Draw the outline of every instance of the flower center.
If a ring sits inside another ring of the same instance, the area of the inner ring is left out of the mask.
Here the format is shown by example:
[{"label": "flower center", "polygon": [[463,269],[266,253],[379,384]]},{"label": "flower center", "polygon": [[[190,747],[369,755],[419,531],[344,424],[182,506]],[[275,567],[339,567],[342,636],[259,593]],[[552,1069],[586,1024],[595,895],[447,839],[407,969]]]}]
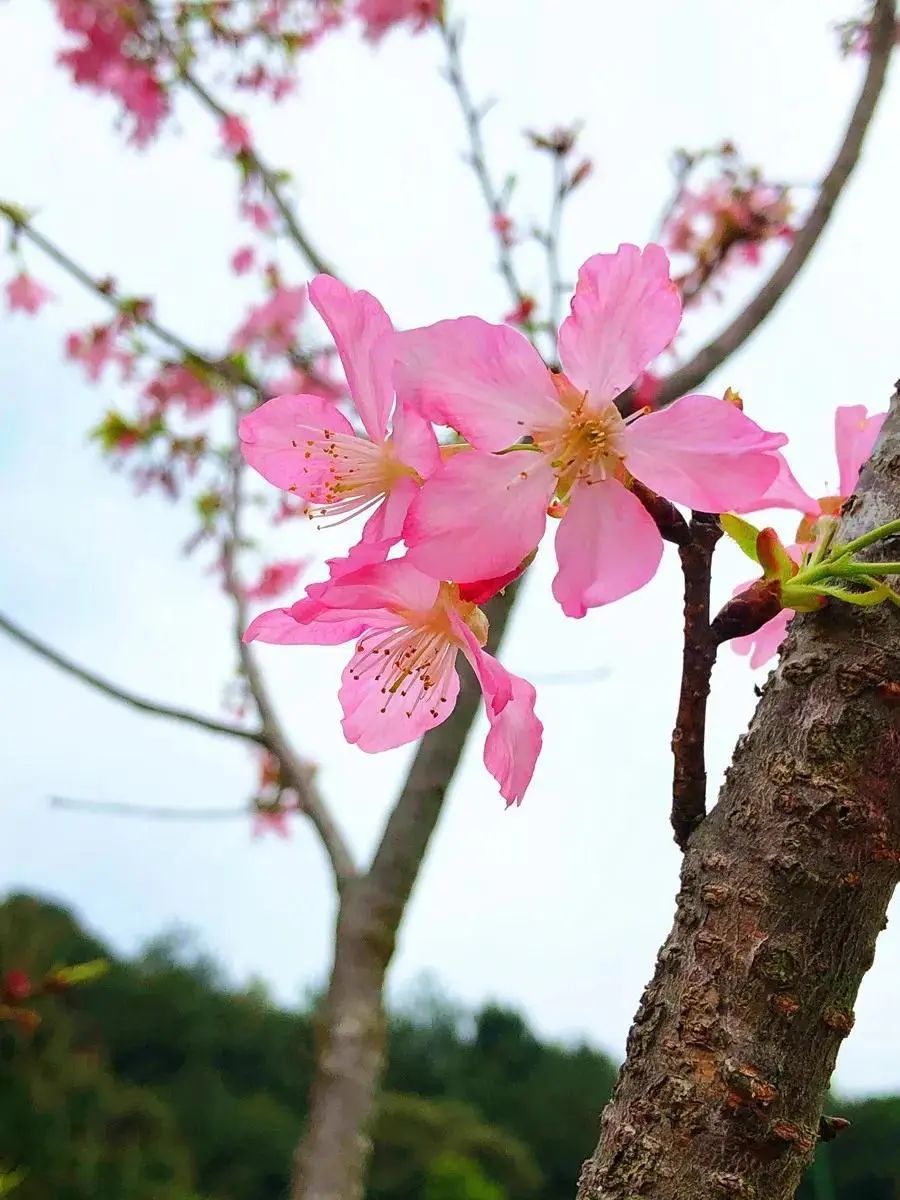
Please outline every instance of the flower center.
[{"label": "flower center", "polygon": [[321,440],[307,440],[306,445],[307,454],[321,456],[330,461],[327,476],[309,495],[309,503],[305,510],[307,516],[314,518],[327,515],[340,518],[339,523],[377,506],[402,477],[417,477],[415,471],[399,460],[391,438],[382,443],[374,443],[361,436],[340,434],[325,429]]},{"label": "flower center", "polygon": [[557,495],[563,500],[577,481],[590,482],[606,478],[615,473],[621,461],[620,438],[625,422],[615,405],[609,404],[598,411],[588,407],[587,396],[560,390],[560,397],[568,412],[561,422],[552,428],[535,431],[534,438],[536,445],[550,457],[558,478]]}]

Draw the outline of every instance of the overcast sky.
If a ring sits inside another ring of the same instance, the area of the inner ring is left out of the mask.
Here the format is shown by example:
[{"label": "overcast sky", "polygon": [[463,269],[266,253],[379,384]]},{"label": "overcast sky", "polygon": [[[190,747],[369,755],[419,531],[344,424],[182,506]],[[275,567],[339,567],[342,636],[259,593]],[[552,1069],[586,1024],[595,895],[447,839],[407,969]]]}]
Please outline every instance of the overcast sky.
[{"label": "overcast sky", "polygon": [[[397,994],[427,970],[464,1004],[495,998],[523,1008],[543,1035],[588,1038],[617,1054],[671,919],[680,858],[668,830],[669,734],[677,694],[680,596],[675,556],[643,592],[578,622],[565,620],[551,599],[552,553],[540,555],[503,653],[511,670],[534,676],[605,666],[608,678],[589,684],[540,688],[546,746],[524,806],[507,813],[480,761],[483,727],[471,741],[408,914],[391,980]],[[523,221],[546,212],[546,165],[526,148],[520,131],[582,117],[596,174],[572,202],[562,251],[569,277],[588,254],[647,238],[666,193],[670,150],[730,138],[778,179],[814,182],[831,158],[864,66],[839,59],[830,23],[849,13],[821,0],[615,4],[570,0],[457,0],[470,19],[465,54],[476,94],[498,99],[487,126],[497,170],[521,175],[513,211]],[[286,1002],[324,979],[334,904],[323,856],[310,831],[298,824],[291,841],[251,840],[249,821],[164,824],[50,811],[49,794],[153,804],[241,804],[254,786],[253,756],[229,740],[138,715],[96,695],[0,637],[2,749],[0,885],[56,895],[123,952],[175,922],[188,923],[237,980],[259,975]],[[112,381],[91,388],[61,357],[64,331],[99,318],[100,308],[31,251],[28,264],[60,297],[39,319],[0,322],[0,608],[70,654],[147,695],[216,712],[233,663],[226,606],[199,563],[178,554],[190,527],[183,512],[156,499],[134,500],[129,483],[100,463],[84,432],[118,396]],[[378,294],[400,326],[471,312],[495,319],[507,309],[477,188],[460,159],[463,132],[439,68],[437,39],[393,34],[376,53],[346,33],[309,54],[298,99],[255,123],[264,152],[298,176],[304,221],[349,280]],[[112,270],[128,291],[157,294],[161,319],[214,348],[255,293],[230,275],[226,259],[240,240],[231,170],[216,154],[216,128],[187,102],[178,110],[178,129],[144,155],[124,148],[109,103],[73,90],[52,63],[60,41],[47,4],[10,0],[0,11],[0,194],[39,210],[39,225],[99,274]],[[738,387],[755,419],[792,435],[794,470],[812,493],[833,489],[832,412],[839,403],[884,408],[900,368],[896,168],[900,91],[896,79],[883,101],[859,170],[811,264],[775,316],[709,385]],[[371,848],[411,755],[403,750],[371,758],[343,744],[335,692],[344,650],[263,648],[262,657],[297,745],[320,762],[320,782],[361,856]],[[839,1057],[838,1086],[851,1093],[900,1088],[900,1041],[895,1037],[900,931],[887,928],[858,1003],[856,1028]],[[710,779],[716,782],[753,710],[753,674],[726,649],[714,677],[709,746]],[[715,586],[720,599],[746,574],[737,556],[722,553]],[[336,542],[310,544],[306,534],[279,552],[332,554]],[[696,337],[727,315],[714,307],[692,323]],[[538,261],[525,265],[526,283],[540,285]]]}]

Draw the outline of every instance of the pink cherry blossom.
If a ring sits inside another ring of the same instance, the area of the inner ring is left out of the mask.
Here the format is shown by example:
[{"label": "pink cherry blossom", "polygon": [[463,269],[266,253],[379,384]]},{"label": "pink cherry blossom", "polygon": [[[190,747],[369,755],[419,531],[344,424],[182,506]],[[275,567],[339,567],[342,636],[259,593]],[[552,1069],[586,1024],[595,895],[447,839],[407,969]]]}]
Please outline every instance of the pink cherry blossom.
[{"label": "pink cherry blossom", "polygon": [[299,805],[295,796],[282,795],[273,805],[259,804],[254,808],[252,835],[255,839],[270,833],[284,840],[289,839],[291,835],[289,818],[299,812]]},{"label": "pink cherry blossom", "polygon": [[118,322],[114,321],[109,324],[96,326],[81,334],[74,331],[68,335],[66,341],[66,355],[69,359],[82,363],[89,379],[93,382],[98,381],[107,365],[115,364],[120,367],[123,379],[129,379],[133,371],[134,355],[115,344],[120,331]]},{"label": "pink cherry blossom", "polygon": [[260,202],[244,199],[241,205],[241,214],[247,219],[261,232],[270,232],[274,226],[275,214],[271,207]]},{"label": "pink cherry blossom", "polygon": [[[791,610],[784,609],[752,634],[732,640],[730,644],[734,652],[741,655],[749,655],[749,666],[754,670],[764,665],[775,655],[786,637],[789,623],[794,614]],[[744,590],[746,584],[737,590]]]},{"label": "pink cherry blossom", "polygon": [[252,144],[249,130],[245,122],[235,114],[229,114],[222,119],[220,126],[220,133],[224,147],[231,153],[236,155],[250,150]]},{"label": "pink cherry blossom", "polygon": [[431,22],[440,18],[443,0],[357,0],[355,12],[365,25],[365,36],[373,41],[379,40],[390,28],[404,21],[411,22],[416,33],[422,30]]},{"label": "pink cherry blossom", "polygon": [[175,404],[180,404],[186,415],[194,417],[209,411],[215,404],[218,398],[217,393],[189,369],[179,364],[168,364],[163,366],[144,388],[144,397],[153,409],[164,410]]},{"label": "pink cherry blossom", "polygon": [[492,229],[504,247],[508,247],[513,246],[515,239],[515,225],[513,220],[507,213],[499,212],[494,215],[491,222]]},{"label": "pink cherry blossom", "polygon": [[230,260],[232,268],[236,275],[241,275],[245,274],[252,269],[255,261],[255,252],[252,246],[243,246],[236,250]]},{"label": "pink cherry blossom", "polygon": [[410,562],[429,574],[462,582],[497,576],[514,569],[541,539],[549,503],[564,514],[555,539],[559,567],[552,591],[568,615],[577,617],[640,588],[654,576],[662,554],[662,539],[654,522],[629,486],[632,477],[674,502],[714,513],[759,499],[779,469],[774,452],[788,440],[783,435],[764,431],[734,406],[710,396],[688,395],[664,410],[623,419],[614,401],[672,341],[681,318],[681,303],[662,248],[624,245],[614,254],[593,256],[581,268],[570,314],[559,331],[558,353],[566,374],[552,375],[524,335],[469,316],[398,335],[396,378],[398,395],[435,422],[456,428],[473,447],[452,454],[429,479],[411,508],[404,530]]},{"label": "pink cherry blossom", "polygon": [[330,330],[346,374],[348,388],[364,431],[358,432],[332,401],[313,394],[291,394],[274,397],[242,420],[239,432],[244,459],[270,482],[305,498],[310,516],[332,516],[344,519],[373,510],[363,532],[364,541],[399,541],[409,506],[424,480],[438,467],[439,457],[436,439],[429,423],[415,411],[395,403],[391,378],[395,335],[389,317],[376,299],[366,292],[354,292],[330,276],[319,275],[309,287],[310,299]]},{"label": "pink cherry blossom", "polygon": [[263,570],[257,582],[244,590],[244,596],[249,601],[272,599],[282,594],[295,584],[309,563],[308,559],[281,561],[267,565]]},{"label": "pink cherry blossom", "polygon": [[53,297],[53,293],[46,288],[25,272],[21,272],[6,284],[6,291],[9,311],[22,311],[31,315],[35,314]]},{"label": "pink cherry blossom", "polygon": [[[531,684],[508,672],[483,647],[487,639],[487,621],[480,609],[461,598],[457,586],[430,578],[401,558],[339,574],[290,610],[278,610],[278,617],[266,624],[264,614],[246,631],[245,640],[328,643],[358,639],[339,691],[346,740],[371,753],[410,743],[445,720],[453,710],[460,686],[456,666],[460,652],[469,661],[481,688],[490,727],[484,749],[484,761],[508,804],[519,804],[531,779],[542,741],[542,724],[534,713],[536,692]],[[298,626],[293,637],[286,632],[286,613]]]},{"label": "pink cherry blossom", "polygon": [[305,308],[306,300],[305,289],[301,287],[293,288],[278,286],[268,300],[253,308],[231,339],[232,350],[243,350],[255,345],[267,356],[275,356],[286,352],[296,343],[298,324]]}]

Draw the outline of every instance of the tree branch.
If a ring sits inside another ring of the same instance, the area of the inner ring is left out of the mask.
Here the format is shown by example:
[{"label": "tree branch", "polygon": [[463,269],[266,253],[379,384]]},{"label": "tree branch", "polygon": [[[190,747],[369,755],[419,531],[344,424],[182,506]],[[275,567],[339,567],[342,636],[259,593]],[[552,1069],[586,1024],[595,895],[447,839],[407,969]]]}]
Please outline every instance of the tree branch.
[{"label": "tree branch", "polygon": [[662,383],[657,402],[664,405],[695,389],[732,354],[747,341],[780,301],[812,253],[833,212],[840,195],[859,159],[863,143],[882,91],[894,42],[896,0],[877,0],[871,28],[871,45],[866,77],[839,150],[820,187],[818,197],[803,226],[797,233],[787,254],[755,297],[727,327],[688,361],[669,375]]},{"label": "tree branch", "polygon": [[684,635],[682,677],[678,711],[671,742],[674,762],[671,821],[679,847],[685,851],[690,836],[706,815],[705,722],[712,670],[716,659],[717,646],[710,629],[710,583],[713,552],[723,532],[713,514],[695,513],[690,523],[690,541],[678,547],[684,580]]},{"label": "tree branch", "polygon": [[476,176],[487,208],[493,220],[493,230],[497,248],[499,270],[507,286],[513,301],[517,306],[524,304],[528,298],[517,277],[510,246],[502,234],[499,219],[506,216],[501,192],[495,185],[488,163],[482,132],[483,113],[478,110],[470,92],[462,70],[459,30],[453,28],[444,20],[438,26],[445,47],[447,58],[446,76],[456,96],[467,131],[470,150],[468,160]]},{"label": "tree branch", "polygon": [[217,733],[225,734],[252,742],[258,745],[265,744],[263,730],[249,730],[212,719],[193,712],[147,699],[119,686],[78,664],[30,634],[8,618],[0,613],[0,629],[12,639],[63,671],[105,695],[137,710],[189,724]]},{"label": "tree branch", "polygon": [[226,819],[251,815],[258,811],[252,806],[221,808],[198,806],[187,807],[132,804],[124,802],[88,800],[54,795],[49,798],[52,806],[58,808],[97,813],[105,815],[118,815],[167,820]]},{"label": "tree branch", "polygon": [[235,363],[216,359],[197,349],[149,315],[144,316],[130,308],[128,299],[105,281],[92,275],[31,224],[22,210],[14,205],[0,202],[0,213],[10,221],[18,233],[37,247],[69,275],[121,314],[127,315],[138,325],[151,332],[162,342],[176,351],[188,363],[193,361],[228,384],[248,387],[261,400],[268,396],[260,381],[246,370]]},{"label": "tree branch", "polygon": [[[245,590],[237,574],[236,555],[242,543],[242,481],[244,462],[236,445],[232,458],[231,489],[226,508],[229,530],[222,557],[225,586],[234,603],[234,634],[242,671],[257,708],[262,728],[260,740],[278,760],[286,783],[296,791],[301,810],[307,815],[320,837],[331,864],[339,892],[358,872],[351,853],[315,782],[315,768],[300,757],[291,744],[277,715],[261,671],[250,646],[243,638],[248,622]],[[233,406],[236,422],[240,415],[236,402]]]}]

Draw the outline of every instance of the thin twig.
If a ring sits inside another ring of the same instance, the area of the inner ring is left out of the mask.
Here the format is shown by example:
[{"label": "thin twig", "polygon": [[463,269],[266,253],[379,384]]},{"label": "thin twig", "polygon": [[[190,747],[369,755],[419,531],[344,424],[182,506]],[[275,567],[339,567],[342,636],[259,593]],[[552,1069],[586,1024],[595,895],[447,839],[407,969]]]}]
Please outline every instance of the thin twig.
[{"label": "thin twig", "polygon": [[154,334],[159,340],[176,351],[187,362],[196,363],[228,384],[249,387],[259,399],[265,399],[267,394],[261,383],[246,370],[235,363],[216,359],[197,349],[149,315],[143,315],[129,306],[129,300],[104,280],[94,276],[31,224],[16,206],[0,203],[0,214],[9,219],[18,233],[37,247],[69,275],[103,300],[119,313],[127,315],[138,325]]},{"label": "thin twig", "polygon": [[705,730],[707,702],[717,646],[710,629],[710,583],[713,552],[722,532],[716,517],[710,514],[694,513],[690,525],[690,541],[678,547],[684,581],[684,636],[682,678],[678,712],[672,738],[674,770],[671,821],[678,845],[685,851],[691,834],[706,816]]},{"label": "thin twig", "polygon": [[217,733],[225,734],[258,744],[266,744],[262,730],[251,730],[232,725],[186,710],[147,699],[119,686],[75,662],[32,635],[7,617],[0,613],[0,629],[14,640],[63,671],[105,695],[138,710],[196,726]]},{"label": "thin twig", "polygon": [[[315,768],[298,755],[286,735],[274,707],[264,678],[250,646],[243,638],[248,622],[246,593],[237,573],[236,555],[243,542],[242,525],[243,506],[242,483],[244,461],[236,445],[232,459],[230,494],[227,498],[226,513],[229,529],[222,556],[224,581],[234,606],[234,634],[243,675],[257,708],[262,728],[261,740],[279,762],[284,782],[296,791],[301,809],[309,818],[319,835],[331,863],[338,889],[358,874],[350,849],[320,794],[314,778]],[[235,423],[240,418],[240,411],[236,401],[232,401]]]},{"label": "thin twig", "polygon": [[793,282],[813,251],[857,162],[883,87],[894,42],[896,0],[877,0],[871,28],[871,41],[868,67],[864,83],[850,119],[845,135],[831,167],[822,182],[815,204],[784,258],[754,298],[721,333],[663,381],[657,400],[657,404],[666,404],[696,388],[749,338],[772,311]]},{"label": "thin twig", "polygon": [[[292,240],[314,271],[339,277],[336,268],[324,258],[314,246],[282,192],[280,175],[262,160],[255,148],[251,146],[241,152],[244,160],[261,181],[283,219]],[[158,39],[171,58],[182,81],[206,109],[222,121],[233,115],[192,72],[183,57],[167,35],[152,5],[147,5],[154,17]]]},{"label": "thin twig", "polygon": [[446,76],[456,96],[467,131],[469,144],[469,162],[476,176],[487,208],[491,216],[498,256],[498,267],[516,306],[524,305],[528,298],[518,279],[508,239],[504,237],[501,223],[506,214],[501,192],[495,184],[488,163],[482,132],[483,115],[474,102],[462,70],[459,30],[442,21],[439,26],[447,57]]},{"label": "thin twig", "polygon": [[116,815],[167,820],[212,820],[227,819],[255,814],[259,811],[253,806],[244,805],[239,807],[219,808],[198,806],[184,807],[132,804],[124,802],[90,800],[53,795],[48,798],[53,807],[65,809],[100,813],[106,815]]},{"label": "thin twig", "polygon": [[549,218],[544,245],[546,253],[549,297],[548,308],[548,324],[551,332],[555,332],[560,325],[560,303],[563,286],[561,281],[560,258],[560,239],[563,208],[566,196],[566,183],[565,162],[562,154],[557,153],[553,155],[553,193]]}]

